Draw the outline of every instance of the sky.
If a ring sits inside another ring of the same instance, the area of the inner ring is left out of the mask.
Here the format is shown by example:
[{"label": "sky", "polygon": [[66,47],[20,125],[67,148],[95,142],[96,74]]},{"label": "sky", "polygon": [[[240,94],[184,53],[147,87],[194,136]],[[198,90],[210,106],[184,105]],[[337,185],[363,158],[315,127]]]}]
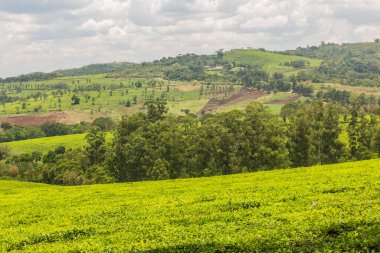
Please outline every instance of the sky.
[{"label": "sky", "polygon": [[38,71],[46,72],[55,70],[82,66],[87,64],[119,61],[142,62],[185,53],[210,54],[220,49],[247,48],[264,48],[272,50],[294,49],[299,46],[319,45],[321,41],[339,43],[372,41],[380,36],[380,0],[374,0],[199,0],[0,0],[0,78]]}]

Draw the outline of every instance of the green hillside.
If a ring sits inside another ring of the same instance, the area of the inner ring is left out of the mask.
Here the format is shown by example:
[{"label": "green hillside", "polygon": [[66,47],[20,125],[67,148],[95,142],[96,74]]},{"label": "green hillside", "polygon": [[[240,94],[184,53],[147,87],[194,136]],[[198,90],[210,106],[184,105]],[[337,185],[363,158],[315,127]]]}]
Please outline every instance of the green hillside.
[{"label": "green hillside", "polygon": [[322,60],[303,57],[298,56],[284,55],[272,52],[263,51],[257,50],[233,50],[226,53],[224,59],[230,62],[234,62],[239,63],[257,65],[262,65],[265,71],[272,73],[276,72],[289,74],[296,74],[299,70],[304,68],[297,69],[291,66],[285,66],[285,62],[300,61],[304,61],[310,64],[305,68],[311,68],[318,67],[322,62]]},{"label": "green hillside", "polygon": [[59,146],[65,146],[67,149],[72,148],[79,148],[85,145],[85,138],[86,134],[72,134],[74,135],[57,136],[32,139],[19,141],[15,141],[1,144],[7,146],[10,150],[11,154],[16,155],[24,153],[31,153],[37,151],[44,153],[53,150]]},{"label": "green hillside", "polygon": [[370,86],[379,87],[380,79],[380,42],[372,42],[370,43],[344,43],[340,45],[332,43],[321,43],[321,45],[304,48],[297,48],[297,50],[289,50],[282,53],[293,55],[316,58],[325,60],[318,70],[318,71],[311,76],[311,79],[317,80],[319,82],[338,82],[342,84],[348,84],[354,86]]},{"label": "green hillside", "polygon": [[[86,145],[85,136],[88,134],[86,133],[82,134],[76,134],[60,136],[47,137],[9,142],[0,144],[7,146],[10,150],[11,155],[17,155],[26,153],[30,153],[38,151],[44,153],[54,150],[57,146],[63,146],[67,149],[73,149],[80,148]],[[108,134],[106,139],[110,139],[112,135]]]},{"label": "green hillside", "polygon": [[263,172],[217,177],[181,180],[72,187],[66,187],[9,181],[0,181],[0,251],[5,252],[181,252],[275,252],[353,251],[374,252],[380,251],[380,179],[380,159],[335,165]]}]

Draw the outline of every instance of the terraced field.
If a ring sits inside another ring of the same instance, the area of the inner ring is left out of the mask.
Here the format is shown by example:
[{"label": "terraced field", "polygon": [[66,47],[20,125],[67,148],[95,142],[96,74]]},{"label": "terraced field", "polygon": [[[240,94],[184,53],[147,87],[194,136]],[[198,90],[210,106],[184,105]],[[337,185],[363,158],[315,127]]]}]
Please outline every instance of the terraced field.
[{"label": "terraced field", "polygon": [[315,252],[344,252],[348,251],[380,252],[380,159],[359,162],[325,166],[321,166],[206,178],[72,187],[66,187],[9,181],[0,181],[0,252],[256,252]]}]

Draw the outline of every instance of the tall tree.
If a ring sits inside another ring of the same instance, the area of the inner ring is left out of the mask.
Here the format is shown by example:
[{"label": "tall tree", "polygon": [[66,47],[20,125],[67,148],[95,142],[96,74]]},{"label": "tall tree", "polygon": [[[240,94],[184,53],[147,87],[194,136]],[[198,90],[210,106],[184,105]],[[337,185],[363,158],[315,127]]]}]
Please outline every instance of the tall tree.
[{"label": "tall tree", "polygon": [[105,140],[106,133],[102,131],[99,127],[92,127],[89,132],[86,136],[87,144],[86,148],[85,148],[87,156],[91,165],[95,165],[100,164],[105,160],[106,149]]}]

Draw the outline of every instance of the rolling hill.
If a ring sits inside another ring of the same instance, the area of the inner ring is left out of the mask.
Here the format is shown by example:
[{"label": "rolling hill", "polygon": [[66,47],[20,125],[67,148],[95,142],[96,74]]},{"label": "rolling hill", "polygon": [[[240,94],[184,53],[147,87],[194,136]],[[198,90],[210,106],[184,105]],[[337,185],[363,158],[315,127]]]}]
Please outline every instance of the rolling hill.
[{"label": "rolling hill", "polygon": [[379,87],[380,79],[380,42],[356,43],[345,43],[341,45],[332,43],[323,43],[322,41],[321,45],[303,48],[298,48],[295,50],[289,50],[281,53],[289,55],[296,56],[309,57],[324,60],[314,77],[317,80],[329,82],[338,82],[342,84],[348,84],[354,86],[370,86]]},{"label": "rolling hill", "polygon": [[[224,59],[230,62],[234,62],[238,63],[256,65],[262,65],[265,70],[270,73],[276,73],[274,72],[284,73],[288,75],[297,74],[300,70],[305,69],[319,67],[322,62],[322,60],[312,58],[290,55],[285,55],[274,52],[265,51],[257,50],[232,50],[225,53]],[[294,61],[304,61],[310,64],[305,68],[297,69],[291,66],[285,66],[285,62],[291,62]]]},{"label": "rolling hill", "polygon": [[338,252],[353,251],[376,252],[380,251],[380,194],[380,159],[360,162],[323,166],[194,179],[68,187],[10,181],[0,181],[0,251],[5,252],[220,252],[315,252]]}]

